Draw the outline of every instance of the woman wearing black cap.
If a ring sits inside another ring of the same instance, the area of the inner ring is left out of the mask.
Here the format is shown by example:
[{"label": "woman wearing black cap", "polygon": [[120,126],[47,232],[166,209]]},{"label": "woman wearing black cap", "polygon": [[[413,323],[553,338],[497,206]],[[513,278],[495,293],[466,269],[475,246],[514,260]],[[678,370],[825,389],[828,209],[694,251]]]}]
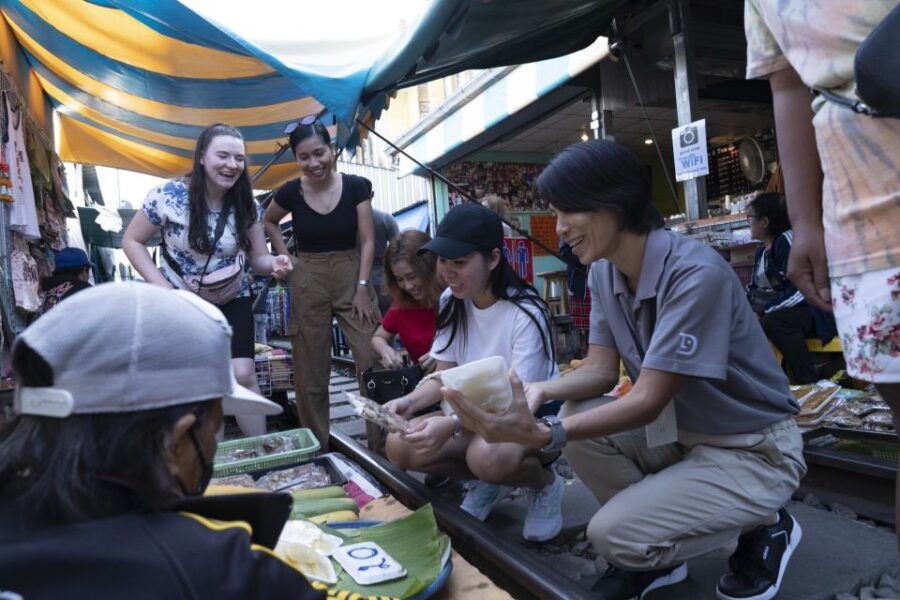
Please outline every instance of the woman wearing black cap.
[{"label": "woman wearing black cap", "polygon": [[[501,250],[503,233],[500,219],[488,209],[478,204],[463,204],[452,209],[439,226],[435,238],[419,251],[436,253],[438,274],[449,286],[441,298],[436,337],[430,353],[438,361],[437,369],[442,370],[500,354],[524,381],[539,381],[558,376],[551,337],[549,309],[532,287],[517,276],[504,258]],[[539,454],[516,444],[489,444],[481,437],[461,428],[458,417],[434,413],[414,420],[410,431],[402,435],[389,435],[386,448],[388,457],[402,467],[433,474],[471,480],[461,509],[482,520],[518,485],[532,490],[532,498],[522,535],[531,541],[544,541],[555,537],[561,529],[562,481],[553,471],[545,467]],[[407,417],[441,401],[440,381],[434,379],[424,383],[412,393],[387,404],[390,409]]]}]

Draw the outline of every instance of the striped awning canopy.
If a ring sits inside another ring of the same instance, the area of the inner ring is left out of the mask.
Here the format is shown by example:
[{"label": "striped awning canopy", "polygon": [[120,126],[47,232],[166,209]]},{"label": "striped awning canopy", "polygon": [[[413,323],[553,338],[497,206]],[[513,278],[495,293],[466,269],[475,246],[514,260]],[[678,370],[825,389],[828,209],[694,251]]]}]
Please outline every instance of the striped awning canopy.
[{"label": "striped awning canopy", "polygon": [[[321,34],[339,27],[353,15],[335,15],[333,20],[279,28],[293,37],[274,40],[240,30],[240,15],[268,11],[273,28],[288,14],[312,10],[273,0],[216,3],[200,0],[0,0],[0,10],[58,115],[59,153],[64,160],[123,168],[166,177],[183,174],[190,170],[196,136],[213,122],[226,122],[240,128],[246,139],[252,173],[271,158],[283,140],[284,125],[305,115],[322,112],[324,123],[339,123],[341,143],[354,144],[356,118],[373,119],[386,105],[388,96],[397,88],[467,69],[527,62],[565,54],[589,45],[607,24],[612,13],[624,0],[574,0],[552,4],[542,0],[423,0],[410,25],[378,34],[354,36],[352,42],[328,43]],[[254,185],[269,189],[297,173],[293,158],[288,151]]]}]

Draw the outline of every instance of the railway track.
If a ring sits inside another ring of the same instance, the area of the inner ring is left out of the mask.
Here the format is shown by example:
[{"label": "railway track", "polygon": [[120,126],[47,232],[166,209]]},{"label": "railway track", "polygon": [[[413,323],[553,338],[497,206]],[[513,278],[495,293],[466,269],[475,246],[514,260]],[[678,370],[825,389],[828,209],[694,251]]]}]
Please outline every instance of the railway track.
[{"label": "railway track", "polygon": [[[891,530],[895,527],[893,501],[896,468],[891,463],[808,445],[805,454],[809,470],[794,498],[797,513],[804,512],[804,537],[808,554],[817,552],[817,539],[847,539],[848,545],[854,545],[861,567],[851,571],[854,579],[847,579],[847,565],[828,565],[837,560],[830,555],[825,561],[807,557],[807,571],[829,571],[833,582],[814,585],[808,591],[806,583],[795,583],[792,589],[784,589],[779,599],[831,599],[838,592],[856,593],[862,585],[874,583],[882,573],[888,572],[896,551]],[[567,556],[542,554],[539,546],[524,544],[510,538],[510,531],[500,516],[484,524],[458,509],[459,498],[444,490],[425,487],[416,477],[396,467],[382,457],[368,451],[360,427],[347,427],[348,421],[346,415],[332,426],[331,448],[356,462],[406,506],[413,509],[431,502],[440,527],[452,538],[454,549],[514,597],[528,599],[595,598],[588,589],[595,576],[588,574],[579,581],[571,577],[562,566]],[[694,567],[693,586],[667,594],[661,590],[646,599],[702,599],[714,597],[714,577],[725,568],[724,561],[710,563],[706,574]],[[352,367],[352,362],[338,358],[333,362],[336,370],[341,371],[333,402],[342,402],[338,397],[352,385],[345,376]],[[551,544],[564,554],[568,545],[555,539]],[[801,581],[821,579],[816,573],[803,573]],[[862,558],[868,552],[878,556],[880,562]]]}]

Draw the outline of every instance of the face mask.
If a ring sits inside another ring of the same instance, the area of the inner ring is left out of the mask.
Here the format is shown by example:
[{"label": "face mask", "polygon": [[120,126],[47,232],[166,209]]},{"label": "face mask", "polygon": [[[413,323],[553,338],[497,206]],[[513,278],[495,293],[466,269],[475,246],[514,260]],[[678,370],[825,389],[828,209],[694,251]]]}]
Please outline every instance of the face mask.
[{"label": "face mask", "polygon": [[202,468],[200,480],[195,490],[189,491],[180,477],[175,478],[181,490],[185,496],[201,496],[206,489],[213,475],[214,465],[212,462],[207,462],[196,436],[195,429],[192,427],[187,430]]}]

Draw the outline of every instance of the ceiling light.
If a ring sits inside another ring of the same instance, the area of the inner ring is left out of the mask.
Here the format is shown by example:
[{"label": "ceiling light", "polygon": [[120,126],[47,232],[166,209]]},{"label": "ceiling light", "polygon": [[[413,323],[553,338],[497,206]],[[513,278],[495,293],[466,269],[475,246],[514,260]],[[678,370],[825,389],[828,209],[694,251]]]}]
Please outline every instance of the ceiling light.
[{"label": "ceiling light", "polygon": [[653,144],[653,140],[651,138],[648,138],[644,139],[644,144],[647,145],[651,145]]},{"label": "ceiling light", "polygon": [[581,141],[585,142],[589,140],[589,137],[587,133],[583,131],[580,137]]}]

